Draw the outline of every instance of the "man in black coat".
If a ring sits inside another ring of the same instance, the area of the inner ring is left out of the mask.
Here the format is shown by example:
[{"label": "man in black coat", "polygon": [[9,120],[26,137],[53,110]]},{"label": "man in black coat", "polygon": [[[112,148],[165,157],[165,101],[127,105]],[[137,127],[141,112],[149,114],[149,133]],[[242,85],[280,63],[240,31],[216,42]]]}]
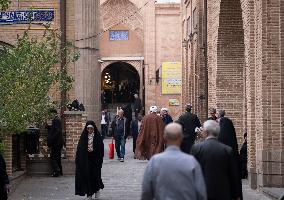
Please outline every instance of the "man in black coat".
[{"label": "man in black coat", "polygon": [[136,118],[141,111],[142,107],[142,102],[137,93],[136,95],[135,93],[134,98],[135,96],[134,103],[134,108],[135,116]]},{"label": "man in black coat", "polygon": [[194,144],[196,137],[197,133],[196,133],[195,129],[201,127],[200,121],[196,114],[191,113],[192,107],[190,104],[187,104],[185,110],[187,111],[182,115],[181,115],[177,121],[177,123],[181,124],[183,128],[184,139],[181,145],[181,150],[184,152],[189,154],[192,146]]},{"label": "man in black coat", "polygon": [[48,135],[47,142],[48,146],[50,149],[50,156],[53,173],[52,172],[52,177],[58,177],[59,175],[63,175],[61,161],[61,151],[63,147],[63,141],[62,128],[61,121],[58,115],[57,110],[53,109],[51,111],[54,117],[51,125],[46,125],[46,127],[48,130]]},{"label": "man in black coat", "polygon": [[0,200],[7,200],[8,198],[8,194],[10,190],[9,180],[8,176],[6,172],[6,164],[4,159],[2,155],[0,153]]},{"label": "man in black coat", "polygon": [[203,130],[203,135],[206,139],[202,142],[194,145],[191,151],[192,155],[198,160],[201,166],[206,184],[208,200],[235,200],[239,199],[240,195],[238,184],[238,172],[235,163],[232,148],[219,142],[217,138],[220,128],[217,122],[212,120],[209,120],[204,123]]},{"label": "man in black coat", "polygon": [[248,175],[247,164],[248,157],[247,156],[247,132],[245,132],[244,135],[244,140],[245,140],[240,150],[240,157],[241,173],[241,178],[243,179],[247,179]]}]

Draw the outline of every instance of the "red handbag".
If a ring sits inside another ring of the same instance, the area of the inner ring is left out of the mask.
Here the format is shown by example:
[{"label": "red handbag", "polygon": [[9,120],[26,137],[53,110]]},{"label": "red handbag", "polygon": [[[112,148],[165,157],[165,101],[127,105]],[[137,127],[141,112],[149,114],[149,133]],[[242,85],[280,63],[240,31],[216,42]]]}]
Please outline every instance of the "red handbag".
[{"label": "red handbag", "polygon": [[108,143],[109,149],[109,159],[114,159],[114,146],[113,139],[112,137],[112,141],[109,145]]}]

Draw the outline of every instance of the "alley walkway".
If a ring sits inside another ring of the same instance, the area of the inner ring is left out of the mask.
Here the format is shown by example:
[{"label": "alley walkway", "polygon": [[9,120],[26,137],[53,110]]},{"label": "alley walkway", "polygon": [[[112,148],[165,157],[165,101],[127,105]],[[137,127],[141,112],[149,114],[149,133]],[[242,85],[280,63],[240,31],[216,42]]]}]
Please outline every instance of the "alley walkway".
[{"label": "alley walkway", "polygon": [[[139,200],[140,198],[142,177],[147,161],[142,161],[134,160],[132,150],[132,141],[128,140],[126,149],[127,150],[125,162],[121,163],[116,160],[109,160],[106,148],[106,158],[104,162],[102,174],[105,187],[101,194],[101,200]],[[74,196],[74,177],[68,176],[66,177],[55,178],[43,177],[32,177],[25,180],[19,185],[15,192],[11,195],[10,200],[83,200],[83,197]],[[261,194],[254,191],[249,188],[245,181],[243,189],[244,193],[244,200],[270,200]],[[110,141],[105,139],[105,149]]]}]

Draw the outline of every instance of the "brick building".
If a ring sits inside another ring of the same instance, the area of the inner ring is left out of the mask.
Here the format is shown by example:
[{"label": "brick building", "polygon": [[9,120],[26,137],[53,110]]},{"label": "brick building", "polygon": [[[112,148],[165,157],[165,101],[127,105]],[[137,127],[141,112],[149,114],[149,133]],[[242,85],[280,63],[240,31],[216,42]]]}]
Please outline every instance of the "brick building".
[{"label": "brick building", "polygon": [[[283,94],[284,84],[283,69],[284,53],[284,34],[283,30],[284,14],[283,0],[270,1],[236,0],[212,0],[208,1],[194,0],[184,0],[181,2],[182,12],[183,40],[182,60],[183,64],[183,102],[191,101],[197,103],[194,110],[205,118],[203,114],[207,112],[206,99],[199,97],[206,97],[208,92],[208,107],[226,108],[227,116],[234,120],[237,131],[239,143],[241,145],[244,128],[248,133],[248,159],[249,181],[252,188],[273,187],[284,187],[283,164],[283,154],[284,144],[283,139],[284,127],[283,116],[284,112],[283,107],[284,98]],[[209,61],[206,62],[206,53]]]},{"label": "brick building", "polygon": [[[181,53],[180,42],[181,34],[180,17],[180,3],[160,3],[153,0],[86,0],[74,1],[76,0],[60,1],[53,0],[19,1],[14,0],[5,14],[1,13],[0,38],[0,50],[2,45],[15,45],[18,34],[22,34],[28,27],[27,13],[30,8],[35,12],[34,16],[39,16],[35,13],[44,12],[39,21],[33,21],[30,28],[31,35],[42,36],[44,28],[40,23],[45,22],[50,22],[53,29],[59,29],[65,35],[67,40],[72,42],[80,52],[80,58],[75,64],[70,64],[68,71],[75,79],[74,86],[66,96],[70,101],[77,99],[85,105],[88,119],[94,119],[99,124],[101,109],[101,91],[105,82],[104,78],[109,69],[114,74],[129,73],[127,78],[139,82],[137,90],[144,103],[146,113],[151,105],[156,105],[160,107],[170,107],[170,112],[175,119],[181,112],[179,103],[181,91],[175,94],[162,94],[162,66],[164,62],[181,63]],[[42,132],[40,137],[41,145],[38,162],[44,168],[46,162],[40,162],[49,156],[46,145],[46,133]],[[7,143],[6,157],[10,175],[12,172],[12,140],[9,136]],[[50,91],[53,100],[60,100],[60,91]],[[77,140],[67,135],[67,141],[71,146],[77,144]],[[175,105],[169,106],[170,99],[175,100]],[[71,157],[68,148],[66,154],[67,158]],[[125,81],[119,76],[117,81]],[[129,103],[124,101],[117,105]],[[46,16],[52,16],[48,21]],[[27,160],[33,160],[33,155]],[[76,135],[81,131],[77,130]],[[77,126],[81,129],[82,125]]]}]

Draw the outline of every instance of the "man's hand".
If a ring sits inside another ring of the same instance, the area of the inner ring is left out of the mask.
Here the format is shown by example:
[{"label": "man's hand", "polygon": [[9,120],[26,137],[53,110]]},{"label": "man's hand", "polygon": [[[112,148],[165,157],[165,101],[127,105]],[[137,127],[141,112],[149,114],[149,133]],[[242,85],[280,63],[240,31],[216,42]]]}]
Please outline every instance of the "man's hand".
[{"label": "man's hand", "polygon": [[130,140],[131,138],[131,136],[128,136],[127,139]]}]

